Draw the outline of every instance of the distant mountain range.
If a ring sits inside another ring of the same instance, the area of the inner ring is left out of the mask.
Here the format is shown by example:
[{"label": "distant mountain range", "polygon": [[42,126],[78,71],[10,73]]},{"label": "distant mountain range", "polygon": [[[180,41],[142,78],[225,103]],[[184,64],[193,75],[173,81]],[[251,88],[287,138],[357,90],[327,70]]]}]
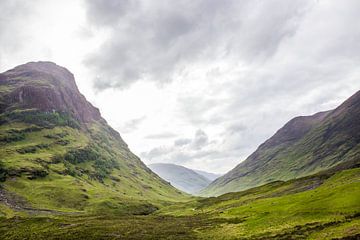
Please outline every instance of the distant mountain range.
[{"label": "distant mountain range", "polygon": [[334,110],[318,113],[311,116],[303,116],[294,118],[278,131],[269,139],[260,145],[258,149],[245,160],[228,173],[212,182],[208,187],[201,192],[201,195],[207,196],[218,195],[229,192],[239,191],[258,186],[267,183],[279,180],[287,180],[301,177],[316,173],[320,171],[328,169],[340,163],[356,159],[360,159],[360,91],[359,91]]},{"label": "distant mountain range", "polygon": [[196,194],[210,184],[212,180],[218,177],[218,174],[209,173],[204,171],[194,170],[178,165],[166,163],[156,163],[148,165],[148,167],[162,178],[171,183],[175,187],[185,192],[192,194]]},{"label": "distant mountain range", "polygon": [[211,181],[213,181],[219,177],[223,175],[221,174],[210,173],[205,171],[193,169],[193,171],[194,171],[210,180]]}]

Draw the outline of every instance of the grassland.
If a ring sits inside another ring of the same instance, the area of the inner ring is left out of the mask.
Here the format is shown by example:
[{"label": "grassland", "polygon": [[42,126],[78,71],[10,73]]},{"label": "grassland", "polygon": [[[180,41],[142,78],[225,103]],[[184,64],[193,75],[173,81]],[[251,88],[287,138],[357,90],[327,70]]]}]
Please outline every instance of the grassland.
[{"label": "grassland", "polygon": [[347,166],[303,178],[285,182],[279,181],[241,192],[229,193],[218,197],[206,198],[195,198],[189,201],[161,205],[158,210],[149,214],[145,212],[129,215],[119,214],[105,209],[100,213],[83,212],[77,213],[72,212],[64,213],[26,213],[9,208],[3,205],[0,209],[3,216],[0,221],[0,235],[5,239],[358,239],[360,234],[360,169],[355,162],[351,167]]}]

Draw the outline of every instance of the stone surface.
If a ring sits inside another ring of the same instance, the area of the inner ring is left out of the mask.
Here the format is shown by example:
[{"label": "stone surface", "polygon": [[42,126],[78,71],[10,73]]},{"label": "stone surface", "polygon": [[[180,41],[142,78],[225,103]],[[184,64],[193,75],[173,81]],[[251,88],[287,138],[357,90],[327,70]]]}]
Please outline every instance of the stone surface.
[{"label": "stone surface", "polygon": [[69,113],[76,119],[82,123],[86,123],[102,119],[99,110],[86,100],[84,96],[78,90],[73,74],[66,69],[51,62],[30,62],[0,74],[0,86],[7,86],[6,91],[2,91],[0,113],[14,109],[25,109],[34,108],[46,111],[65,111]]}]

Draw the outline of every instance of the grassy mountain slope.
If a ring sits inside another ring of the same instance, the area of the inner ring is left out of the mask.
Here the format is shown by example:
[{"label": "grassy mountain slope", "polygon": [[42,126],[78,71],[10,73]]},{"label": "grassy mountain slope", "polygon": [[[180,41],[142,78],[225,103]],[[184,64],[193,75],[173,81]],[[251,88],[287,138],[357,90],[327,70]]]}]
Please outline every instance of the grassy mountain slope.
[{"label": "grassy mountain slope", "polygon": [[151,164],[147,166],[162,178],[171,183],[175,187],[183,191],[191,194],[195,194],[210,184],[211,181],[205,177],[199,174],[193,170],[178,165],[165,163],[158,163],[154,164]]},{"label": "grassy mountain slope", "polygon": [[358,239],[360,235],[360,167],[358,162],[350,161],[329,170],[310,176],[285,182],[279,181],[241,192],[227,194],[217,197],[203,198],[162,208],[154,214],[143,216],[137,216],[127,217],[115,215],[99,215],[95,216],[79,215],[68,216],[58,215],[45,215],[33,217],[18,216],[14,218],[0,219],[0,235],[5,239],[168,239],[291,239]]},{"label": "grassy mountain slope", "polygon": [[65,69],[47,61],[22,65],[0,75],[0,201],[0,206],[5,209],[10,208],[29,213],[48,212],[56,213],[61,212],[80,212],[97,213],[112,212],[120,214],[132,213],[139,214],[148,214],[164,203],[185,200],[186,196],[161,179],[143,164],[139,158],[132,153],[116,131],[112,129],[100,115],[99,111],[90,104],[80,93],[77,88],[72,74]]},{"label": "grassy mountain slope", "polygon": [[360,158],[360,92],[358,92],[337,108],[331,111],[318,113],[312,116],[298,117],[289,122],[272,137],[264,143],[251,155],[247,159],[225,175],[217,179],[206,188],[201,194],[205,196],[217,195],[228,192],[243,190],[277,180],[286,180],[300,177],[315,173],[319,171],[324,170],[343,162]]}]

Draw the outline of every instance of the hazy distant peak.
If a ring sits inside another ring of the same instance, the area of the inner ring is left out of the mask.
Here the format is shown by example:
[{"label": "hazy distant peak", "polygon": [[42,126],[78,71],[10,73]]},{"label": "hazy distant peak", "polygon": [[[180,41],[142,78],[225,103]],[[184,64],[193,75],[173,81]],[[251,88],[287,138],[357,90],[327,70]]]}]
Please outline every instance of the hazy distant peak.
[{"label": "hazy distant peak", "polygon": [[171,183],[175,187],[183,191],[191,194],[195,194],[210,184],[211,180],[193,170],[179,165],[168,163],[156,163],[148,165],[148,167],[162,178]]}]

